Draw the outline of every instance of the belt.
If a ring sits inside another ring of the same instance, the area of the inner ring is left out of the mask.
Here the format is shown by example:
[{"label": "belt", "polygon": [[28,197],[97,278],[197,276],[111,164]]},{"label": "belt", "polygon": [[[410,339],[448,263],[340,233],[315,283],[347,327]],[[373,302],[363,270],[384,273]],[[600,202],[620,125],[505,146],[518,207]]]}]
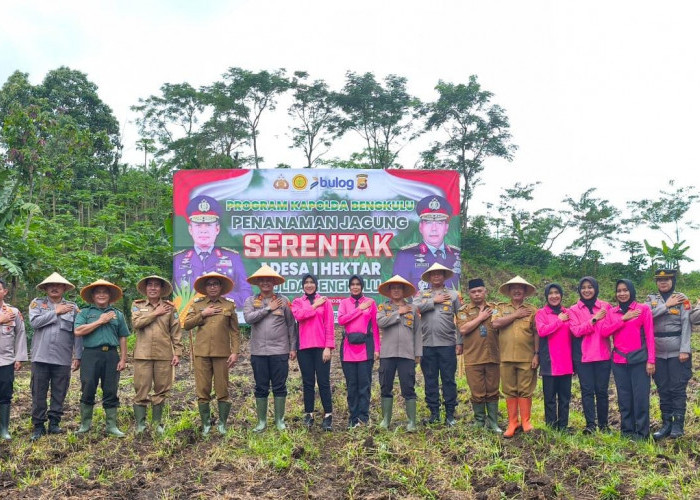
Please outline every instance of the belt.
[{"label": "belt", "polygon": [[112,350],[116,350],[117,348],[116,346],[104,345],[100,346],[90,347],[85,347],[85,349],[98,350],[106,352],[107,351]]},{"label": "belt", "polygon": [[681,336],[682,332],[678,331],[676,332],[655,332],[654,335],[655,338],[659,338],[674,337]]}]

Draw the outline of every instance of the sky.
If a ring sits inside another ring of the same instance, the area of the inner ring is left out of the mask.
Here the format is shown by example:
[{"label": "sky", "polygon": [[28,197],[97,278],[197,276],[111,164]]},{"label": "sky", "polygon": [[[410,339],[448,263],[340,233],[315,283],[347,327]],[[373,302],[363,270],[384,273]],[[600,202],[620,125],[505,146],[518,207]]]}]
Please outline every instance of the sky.
[{"label": "sky", "polygon": [[[338,88],[342,86],[346,71],[373,72],[379,79],[391,73],[407,77],[409,91],[424,101],[435,99],[437,80],[464,84],[473,73],[509,116],[514,143],[518,146],[513,162],[486,160],[483,181],[470,205],[472,214],[486,213],[485,203],[496,203],[503,189],[519,183],[540,182],[530,208],[559,208],[564,197],[578,198],[588,187],[596,187],[596,195],[623,209],[628,201],[654,197],[673,180],[676,186],[696,185],[699,178],[694,144],[699,132],[696,118],[700,113],[700,67],[697,63],[700,35],[697,25],[700,4],[690,1],[526,1],[367,1],[275,0],[194,2],[181,0],[64,1],[58,2],[29,0],[0,3],[0,83],[16,70],[27,72],[35,85],[51,70],[63,65],[85,72],[98,87],[100,97],[112,108],[121,125],[125,160],[137,164],[135,114],[129,110],[140,99],[156,93],[163,83],[188,82],[196,87],[218,80],[228,68],[304,70]],[[260,144],[268,166],[284,163],[301,165],[301,154],[288,148],[286,112],[277,121],[263,117]],[[700,230],[687,229],[682,235],[695,262],[683,264],[682,270],[700,270]],[[398,160],[410,169],[416,162],[421,143],[404,148]],[[627,239],[647,238],[658,245],[664,235],[634,229]],[[608,261],[626,261],[624,254],[600,247]],[[700,222],[700,206],[695,207],[690,218]]]}]

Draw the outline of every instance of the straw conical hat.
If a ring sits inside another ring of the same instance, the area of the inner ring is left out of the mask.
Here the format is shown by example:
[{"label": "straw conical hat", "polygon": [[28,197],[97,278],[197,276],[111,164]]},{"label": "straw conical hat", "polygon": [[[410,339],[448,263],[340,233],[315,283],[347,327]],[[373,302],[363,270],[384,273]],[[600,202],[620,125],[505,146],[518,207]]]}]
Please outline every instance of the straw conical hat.
[{"label": "straw conical hat", "polygon": [[166,279],[160,276],[156,275],[151,275],[142,279],[137,283],[136,287],[139,292],[140,293],[145,296],[148,294],[146,293],[147,281],[150,279],[156,279],[161,281],[162,287],[160,296],[163,298],[171,295],[173,290],[172,284]]},{"label": "straw conical hat", "polygon": [[412,284],[401,276],[397,274],[392,277],[383,283],[379,285],[378,292],[382,295],[390,298],[390,288],[391,284],[399,284],[403,285],[403,296],[404,298],[412,296],[416,293],[416,289],[413,284]]},{"label": "straw conical hat", "polygon": [[215,272],[211,272],[200,276],[197,278],[194,284],[194,289],[201,294],[206,295],[206,283],[207,279],[212,278],[216,278],[220,280],[222,288],[221,291],[221,295],[226,295],[234,288],[234,284],[232,280],[228,277],[222,274]]},{"label": "straw conical hat", "polygon": [[499,292],[504,295],[509,296],[509,285],[514,284],[519,284],[525,286],[525,296],[528,297],[534,295],[536,291],[535,287],[520,276],[518,275],[507,282],[503,284],[499,287]]},{"label": "straw conical hat", "polygon": [[421,280],[425,282],[429,282],[429,274],[433,271],[445,271],[445,280],[449,279],[454,275],[454,271],[438,263],[435,263],[427,269],[421,276]]},{"label": "straw conical hat", "polygon": [[116,285],[105,280],[100,279],[82,288],[80,294],[83,300],[89,303],[94,303],[92,291],[96,287],[103,286],[109,288],[110,298],[110,304],[116,302],[122,298],[123,294],[122,289]]},{"label": "straw conical hat", "polygon": [[247,278],[247,282],[253,285],[258,285],[259,279],[264,277],[273,279],[274,285],[279,285],[285,282],[285,278],[284,278],[273,270],[272,268],[264,264],[257,271]]},{"label": "straw conical hat", "polygon": [[45,290],[45,286],[49,284],[62,284],[66,286],[66,291],[69,291],[75,289],[75,286],[58,273],[54,272],[35,287],[38,290]]}]

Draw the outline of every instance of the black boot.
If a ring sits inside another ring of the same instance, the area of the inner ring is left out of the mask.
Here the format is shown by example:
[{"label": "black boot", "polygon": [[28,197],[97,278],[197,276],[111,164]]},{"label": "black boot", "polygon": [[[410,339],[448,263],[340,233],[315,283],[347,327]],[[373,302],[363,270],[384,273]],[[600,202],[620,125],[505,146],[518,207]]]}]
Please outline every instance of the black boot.
[{"label": "black boot", "polygon": [[440,422],[440,412],[439,408],[434,408],[436,409],[431,408],[430,411],[430,416],[428,419],[424,419],[423,423],[425,424],[423,425],[431,425],[436,424]]},{"label": "black boot", "polygon": [[36,441],[46,434],[46,429],[44,424],[40,424],[36,424],[34,427],[32,434],[30,438],[31,441]]},{"label": "black boot", "polygon": [[49,421],[48,433],[51,434],[62,434],[66,431],[59,426],[60,422],[60,420],[52,418],[50,418]]},{"label": "black boot", "polygon": [[673,421],[672,426],[669,437],[673,439],[676,439],[684,435],[684,413],[676,413],[673,417]]},{"label": "black boot", "polygon": [[657,432],[653,433],[653,440],[660,440],[666,437],[671,433],[673,422],[673,414],[662,414],[662,426]]}]

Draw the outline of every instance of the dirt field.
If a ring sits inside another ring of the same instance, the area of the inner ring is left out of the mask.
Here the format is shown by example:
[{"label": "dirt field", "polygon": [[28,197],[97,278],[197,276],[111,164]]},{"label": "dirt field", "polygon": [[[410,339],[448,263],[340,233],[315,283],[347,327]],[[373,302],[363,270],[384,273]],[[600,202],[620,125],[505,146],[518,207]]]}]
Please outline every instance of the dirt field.
[{"label": "dirt field", "polygon": [[[74,434],[79,425],[79,383],[77,375],[73,378],[63,425],[70,433],[60,436],[49,436],[31,444],[29,369],[26,365],[18,375],[11,419],[12,442],[0,444],[0,497],[7,498],[321,498],[325,499],[462,498],[700,498],[700,482],[698,478],[700,419],[697,376],[691,381],[686,438],[661,444],[629,442],[615,433],[584,436],[578,385],[575,381],[571,424],[578,432],[566,435],[543,428],[541,392],[537,393],[533,415],[536,431],[507,441],[469,424],[472,414],[465,381],[460,379],[459,425],[454,429],[424,427],[413,436],[403,430],[406,420],[401,398],[397,396],[391,430],[387,432],[373,426],[348,431],[344,380],[336,354],[332,367],[335,431],[329,434],[320,430],[320,417],[310,433],[303,428],[300,375],[295,361],[291,364],[287,410],[288,431],[281,433],[270,427],[259,436],[249,431],[255,424],[252,372],[247,354],[231,373],[230,388],[234,401],[228,435],[221,437],[213,427],[210,439],[202,438],[188,358],[177,371],[166,420],[167,430],[162,439],[147,432],[138,438],[133,431],[131,366],[121,376],[119,425],[128,434],[126,439],[104,437],[104,417],[98,404],[92,432],[82,438]],[[376,423],[380,418],[379,393],[375,373],[371,419]],[[616,428],[619,420],[611,381],[611,425]],[[657,399],[652,396],[652,428],[659,424]],[[422,399],[422,379],[419,374],[419,415],[427,415]],[[506,413],[502,405],[502,424]]]}]

